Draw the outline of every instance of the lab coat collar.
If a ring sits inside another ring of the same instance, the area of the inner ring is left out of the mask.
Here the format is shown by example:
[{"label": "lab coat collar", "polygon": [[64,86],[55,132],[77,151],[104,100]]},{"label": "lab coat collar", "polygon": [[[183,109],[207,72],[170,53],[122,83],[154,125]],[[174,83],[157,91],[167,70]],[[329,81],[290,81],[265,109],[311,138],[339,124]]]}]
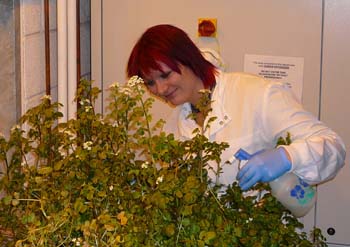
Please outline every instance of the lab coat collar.
[{"label": "lab coat collar", "polygon": [[[223,80],[222,72],[219,72],[216,78],[216,85],[212,94],[212,110],[207,117],[205,121],[204,126],[206,126],[209,119],[215,117],[216,119],[210,123],[209,128],[206,129],[204,135],[209,138],[210,136],[214,135],[223,128],[230,122],[232,118],[225,109],[223,99],[224,101],[224,88],[223,83],[219,83]],[[200,128],[193,119],[188,117],[191,112],[191,108],[189,103],[184,103],[181,108],[178,120],[178,124],[179,130],[180,135],[186,138],[190,138],[194,137],[193,132],[196,128]]]}]

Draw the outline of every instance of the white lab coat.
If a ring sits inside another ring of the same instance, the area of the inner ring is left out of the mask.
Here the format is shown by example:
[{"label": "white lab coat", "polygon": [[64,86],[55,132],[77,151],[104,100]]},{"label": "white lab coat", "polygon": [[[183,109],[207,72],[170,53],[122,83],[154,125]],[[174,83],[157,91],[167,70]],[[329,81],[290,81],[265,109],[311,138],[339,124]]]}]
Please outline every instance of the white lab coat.
[{"label": "white lab coat", "polygon": [[[345,145],[337,134],[304,109],[287,86],[281,83],[275,83],[256,76],[244,73],[228,73],[220,72],[216,77],[217,84],[212,94],[212,111],[207,119],[214,115],[217,119],[210,124],[210,128],[204,133],[211,141],[226,142],[230,145],[221,155],[221,166],[223,170],[218,182],[222,184],[230,184],[235,181],[238,170],[238,162],[233,156],[238,149],[242,148],[251,153],[264,149],[270,149],[275,147],[278,137],[285,137],[288,131],[291,135],[292,144],[285,147],[292,160],[292,167],[291,171],[310,184],[318,184],[332,179],[344,164],[345,156]],[[191,119],[186,117],[191,113],[189,102],[177,107],[166,123],[164,130],[174,134],[177,139],[184,140],[192,137],[192,131],[199,126]],[[210,177],[215,180],[215,175],[212,171],[208,170]],[[209,165],[216,170],[218,165],[213,162]],[[224,163],[228,160],[230,164]]]}]

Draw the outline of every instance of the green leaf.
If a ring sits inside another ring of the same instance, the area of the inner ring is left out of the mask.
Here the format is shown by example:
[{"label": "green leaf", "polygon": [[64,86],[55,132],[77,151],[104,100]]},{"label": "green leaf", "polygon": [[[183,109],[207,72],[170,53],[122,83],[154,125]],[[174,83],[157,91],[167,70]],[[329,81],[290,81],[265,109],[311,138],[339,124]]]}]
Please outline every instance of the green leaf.
[{"label": "green leaf", "polygon": [[22,218],[22,223],[24,224],[33,223],[35,220],[35,214],[32,212],[27,215],[24,215]]},{"label": "green leaf", "polygon": [[12,201],[12,197],[8,195],[9,196],[6,196],[3,198],[2,199],[5,205],[9,205]]}]

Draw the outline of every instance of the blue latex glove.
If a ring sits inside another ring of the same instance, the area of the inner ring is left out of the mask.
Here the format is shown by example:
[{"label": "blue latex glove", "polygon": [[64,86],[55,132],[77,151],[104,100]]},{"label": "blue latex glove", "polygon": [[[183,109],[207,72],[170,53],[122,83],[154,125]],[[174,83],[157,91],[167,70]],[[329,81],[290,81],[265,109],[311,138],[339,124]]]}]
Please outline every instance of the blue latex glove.
[{"label": "blue latex glove", "polygon": [[248,161],[244,167],[239,171],[237,175],[237,179],[242,190],[247,190],[257,183],[260,182],[269,182],[281,176],[285,173],[291,169],[291,163],[288,158],[286,152],[283,148],[278,148],[276,149],[268,150],[260,152],[255,153]]}]

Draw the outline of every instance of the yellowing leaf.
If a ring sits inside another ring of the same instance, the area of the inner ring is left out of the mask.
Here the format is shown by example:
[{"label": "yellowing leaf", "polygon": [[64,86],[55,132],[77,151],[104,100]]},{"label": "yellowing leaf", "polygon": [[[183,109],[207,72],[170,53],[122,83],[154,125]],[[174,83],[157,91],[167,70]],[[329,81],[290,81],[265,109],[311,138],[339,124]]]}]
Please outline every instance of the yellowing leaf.
[{"label": "yellowing leaf", "polygon": [[106,223],[110,221],[111,218],[109,214],[103,214],[98,217],[98,218],[102,223]]},{"label": "yellowing leaf", "polygon": [[99,191],[98,194],[99,197],[105,197],[106,195],[106,191]]},{"label": "yellowing leaf", "polygon": [[44,180],[42,177],[38,176],[35,177],[35,181],[37,184],[41,184]]},{"label": "yellowing leaf", "polygon": [[62,191],[61,192],[61,196],[63,197],[67,197],[69,193],[67,192],[69,191],[64,191],[66,190]]},{"label": "yellowing leaf", "polygon": [[120,212],[117,216],[117,219],[120,220],[121,225],[126,225],[128,220],[126,216],[125,217],[125,212],[124,211]]},{"label": "yellowing leaf", "polygon": [[118,243],[122,243],[125,241],[123,239],[119,234],[116,238],[116,242]]},{"label": "yellowing leaf", "polygon": [[54,169],[55,171],[59,171],[61,168],[63,164],[63,163],[62,159],[61,161],[58,161],[58,162],[54,164]]},{"label": "yellowing leaf", "polygon": [[51,173],[52,172],[52,168],[50,167],[42,167],[38,169],[38,173],[42,175]]},{"label": "yellowing leaf", "polygon": [[214,231],[207,231],[209,232],[202,231],[200,234],[200,238],[204,240],[206,244],[210,244],[210,243],[214,238],[215,240],[216,234]]},{"label": "yellowing leaf", "polygon": [[115,227],[115,226],[110,224],[106,224],[104,225],[106,230],[109,231],[114,231]]},{"label": "yellowing leaf", "polygon": [[174,224],[170,224],[166,226],[165,229],[165,234],[169,237],[173,236],[175,234],[176,228]]},{"label": "yellowing leaf", "polygon": [[12,199],[12,204],[13,206],[17,206],[19,204],[19,200],[15,199]]},{"label": "yellowing leaf", "polygon": [[176,197],[181,198],[183,197],[183,193],[182,192],[178,190],[178,191],[175,192]]}]

